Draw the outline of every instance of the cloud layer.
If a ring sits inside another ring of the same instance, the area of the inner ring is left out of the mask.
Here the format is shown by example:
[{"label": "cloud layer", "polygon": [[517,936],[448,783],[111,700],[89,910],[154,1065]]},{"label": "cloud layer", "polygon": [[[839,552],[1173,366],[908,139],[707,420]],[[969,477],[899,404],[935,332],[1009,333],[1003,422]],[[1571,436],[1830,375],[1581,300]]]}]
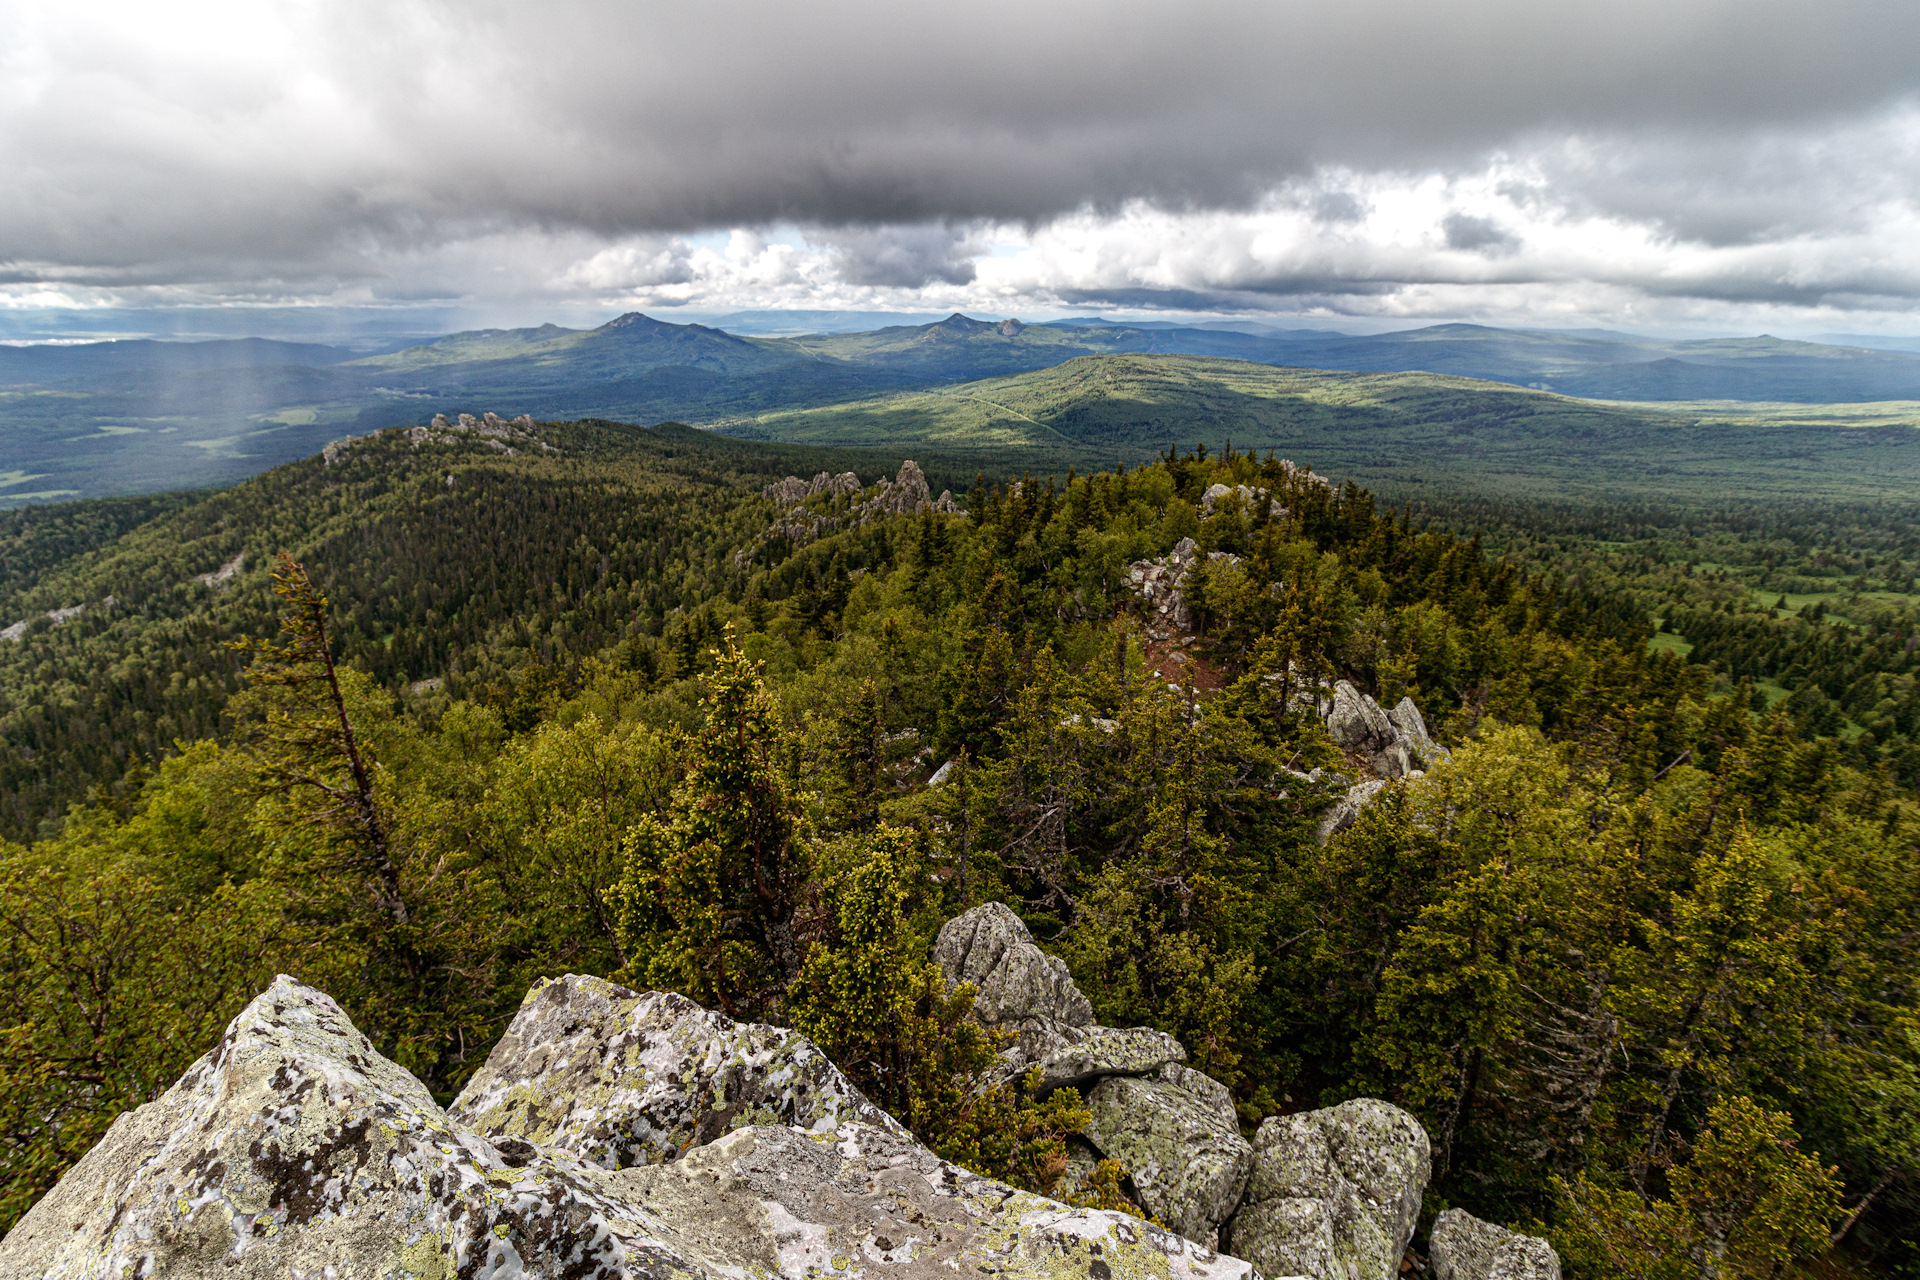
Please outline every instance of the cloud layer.
[{"label": "cloud layer", "polygon": [[1886,0],[1631,0],[1553,5],[1507,0],[900,6],[335,3],[0,7],[0,295],[25,300],[508,301],[577,306],[965,306],[1013,311],[1087,305],[1340,314],[1580,317],[1725,324],[1776,317],[1818,325],[1841,313],[1900,324],[1920,300],[1920,22]]}]

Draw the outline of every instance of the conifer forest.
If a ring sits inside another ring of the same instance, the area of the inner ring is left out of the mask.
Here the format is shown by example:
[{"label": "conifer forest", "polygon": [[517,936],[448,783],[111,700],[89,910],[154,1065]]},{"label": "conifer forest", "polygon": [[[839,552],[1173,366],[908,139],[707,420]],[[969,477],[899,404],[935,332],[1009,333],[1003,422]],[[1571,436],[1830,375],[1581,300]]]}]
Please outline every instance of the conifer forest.
[{"label": "conifer forest", "polygon": [[[1385,495],[1219,439],[1017,474],[980,455],[755,443],[680,427],[525,420],[495,438],[418,428],[373,433],[218,491],[19,508],[1,515],[0,826],[0,1229],[8,1228],[128,1111],[161,1096],[280,972],[331,993],[370,1040],[445,1102],[475,1076],[536,979],[583,973],[805,1033],[871,1098],[944,1158],[1069,1203],[1138,1208],[1125,1167],[1080,1168],[1064,1158],[1087,1117],[1077,1093],[989,1083],[999,1042],[930,958],[940,925],[980,903],[1006,903],[1071,975],[1101,1025],[1163,1030],[1230,1093],[1241,1126],[1367,1096],[1411,1111],[1433,1143],[1421,1232],[1447,1207],[1551,1240],[1570,1280],[1920,1274],[1920,530],[1894,499],[1576,502],[1484,490]],[[1357,697],[1419,722],[1432,750],[1391,768],[1343,735],[1331,706]]]}]

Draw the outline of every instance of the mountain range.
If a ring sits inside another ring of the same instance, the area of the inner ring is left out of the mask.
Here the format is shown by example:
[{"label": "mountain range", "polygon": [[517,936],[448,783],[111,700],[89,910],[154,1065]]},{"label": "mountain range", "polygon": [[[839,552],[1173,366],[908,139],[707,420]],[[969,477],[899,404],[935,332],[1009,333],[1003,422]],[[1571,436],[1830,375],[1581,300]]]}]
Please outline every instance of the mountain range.
[{"label": "mountain range", "polygon": [[[465,332],[371,357],[340,347],[249,339],[191,343],[139,342],[0,347],[0,501],[141,492],[232,481],[351,433],[424,422],[437,412],[491,411],[549,419],[596,417],[646,423],[671,420],[751,435],[776,435],[839,405],[870,422],[877,399],[1054,369],[1085,357],[1203,357],[1263,367],[1370,375],[1445,375],[1482,384],[1448,388],[1449,414],[1501,414],[1515,386],[1586,399],[1652,402],[1740,401],[1798,405],[1920,400],[1920,353],[1758,338],[1667,341],[1601,331],[1558,332],[1453,324],[1373,335],[1277,328],[1252,322],[1120,323],[1091,319],[1039,324],[965,317],[863,330],[756,336],[698,324],[670,324],[634,312],[587,331],[554,326]],[[1162,417],[1189,425],[1175,436],[1194,437],[1208,419],[1204,407],[1165,405]],[[829,329],[876,313],[806,313]],[[1117,439],[1078,443],[1119,457],[1131,449]],[[741,315],[745,327],[772,327],[774,312]]]}]

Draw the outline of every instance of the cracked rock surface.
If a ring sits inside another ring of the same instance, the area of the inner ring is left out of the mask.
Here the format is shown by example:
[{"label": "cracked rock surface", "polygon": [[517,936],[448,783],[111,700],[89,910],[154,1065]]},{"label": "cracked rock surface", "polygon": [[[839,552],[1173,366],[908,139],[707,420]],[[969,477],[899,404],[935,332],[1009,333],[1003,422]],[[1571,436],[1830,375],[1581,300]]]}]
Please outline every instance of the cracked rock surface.
[{"label": "cracked rock surface", "polygon": [[1143,1208],[1171,1228],[1193,1240],[1208,1242],[1216,1238],[1218,1225],[1232,1212],[1242,1196],[1252,1158],[1251,1147],[1241,1135],[1231,1096],[1224,1086],[1199,1072],[1171,1063],[1150,1077],[1107,1077],[1087,1094],[1092,1120],[1085,1135],[1099,1151],[1127,1167]]},{"label": "cracked rock surface", "polygon": [[1561,1280],[1560,1258],[1547,1240],[1512,1232],[1455,1208],[1438,1214],[1431,1234],[1429,1260],[1436,1280]]},{"label": "cracked rock surface", "polygon": [[1222,1233],[1222,1246],[1246,1258],[1266,1276],[1311,1276],[1323,1280],[1388,1280],[1395,1276],[1416,1222],[1430,1169],[1430,1143],[1422,1126],[1407,1112],[1375,1099],[1356,1099],[1324,1110],[1265,1119],[1254,1138],[1252,1171],[1244,1201]]},{"label": "cracked rock surface", "polygon": [[[327,995],[282,976],[235,1019],[219,1043],[159,1100],[125,1116],[0,1243],[0,1277],[389,1277],[651,1278],[1044,1276],[1093,1280],[1240,1280],[1249,1265],[1124,1214],[1073,1209],[941,1162],[858,1095],[805,1040],[768,1028],[736,1025],[672,997],[632,993],[594,979],[568,978],[536,988],[499,1051],[450,1117],[407,1072],[380,1056]],[[646,1163],[678,1131],[694,1135],[678,1157]],[[710,1125],[693,1114],[704,1101],[727,1117]],[[785,1116],[810,1124],[759,1123]]]},{"label": "cracked rock surface", "polygon": [[16,1226],[0,1246],[0,1274],[8,1277],[231,1276],[239,1277],[524,1274],[579,1276],[584,1280],[706,1274],[670,1241],[670,1229],[650,1212],[608,1193],[598,1171],[563,1152],[504,1152],[483,1136],[452,1127],[422,1084],[374,1051],[329,997],[283,976],[234,1019],[221,1041],[161,1098],[119,1118],[106,1135]]},{"label": "cracked rock surface", "polygon": [[682,1150],[707,1144],[736,1128],[752,1125],[787,1125],[825,1135],[854,1120],[904,1134],[893,1118],[867,1100],[811,1041],[788,1029],[731,1020],[673,992],[636,993],[600,978],[572,975],[536,984],[487,1062],[448,1109],[450,1122],[480,1132],[563,1149],[608,1169],[673,1160]]}]

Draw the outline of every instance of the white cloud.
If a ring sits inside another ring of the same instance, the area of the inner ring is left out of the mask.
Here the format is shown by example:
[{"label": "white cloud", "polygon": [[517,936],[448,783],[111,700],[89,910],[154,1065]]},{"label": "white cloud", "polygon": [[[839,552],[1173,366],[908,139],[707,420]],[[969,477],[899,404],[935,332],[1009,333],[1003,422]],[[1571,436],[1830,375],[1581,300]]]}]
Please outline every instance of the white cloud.
[{"label": "white cloud", "polygon": [[1907,324],[1919,298],[1920,24],[1886,0],[1460,0],[1243,1],[1067,0],[1037,9],[1000,0],[937,9],[840,0],[818,5],[439,4],[431,0],[68,5],[0,0],[0,306],[289,302],[402,306],[438,302],[573,315],[620,307],[960,308],[1035,313],[1071,306],[1269,309],[1292,314],[1730,324]]}]

